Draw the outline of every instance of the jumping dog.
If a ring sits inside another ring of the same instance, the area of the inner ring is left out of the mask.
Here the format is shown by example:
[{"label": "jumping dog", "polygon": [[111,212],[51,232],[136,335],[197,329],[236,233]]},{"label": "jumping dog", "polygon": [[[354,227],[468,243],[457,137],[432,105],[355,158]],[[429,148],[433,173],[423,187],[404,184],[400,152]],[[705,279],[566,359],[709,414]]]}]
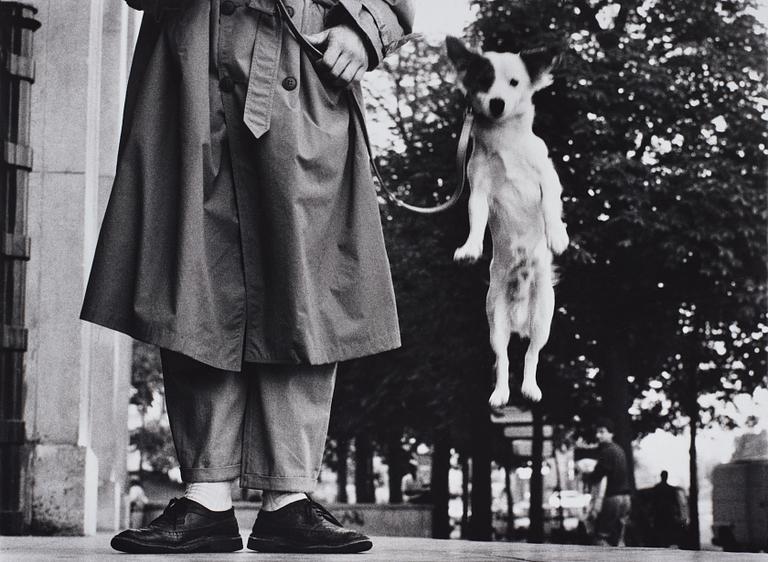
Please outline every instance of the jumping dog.
[{"label": "jumping dog", "polygon": [[560,55],[557,49],[540,49],[518,53],[472,52],[458,39],[449,36],[446,41],[447,53],[457,72],[458,85],[470,101],[475,117],[473,132],[474,147],[468,166],[471,190],[469,198],[469,234],[465,243],[454,252],[454,261],[474,263],[482,254],[486,226],[490,227],[493,249],[486,306],[492,348],[496,356],[495,387],[489,399],[490,406],[495,408],[507,404],[510,395],[508,345],[512,331],[530,340],[525,355],[521,394],[532,401],[540,401],[542,394],[536,380],[539,352],[548,340],[554,308],[554,278],[552,258],[567,249],[569,238],[562,218],[561,185],[544,141],[533,133],[534,106],[532,100],[534,93],[552,84],[552,69]]}]

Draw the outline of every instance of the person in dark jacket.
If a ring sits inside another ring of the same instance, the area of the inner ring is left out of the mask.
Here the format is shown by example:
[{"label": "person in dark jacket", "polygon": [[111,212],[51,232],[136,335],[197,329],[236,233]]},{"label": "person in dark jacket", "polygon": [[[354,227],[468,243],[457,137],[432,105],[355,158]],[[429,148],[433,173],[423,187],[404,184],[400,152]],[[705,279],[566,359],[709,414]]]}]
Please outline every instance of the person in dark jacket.
[{"label": "person in dark jacket", "polygon": [[626,456],[622,448],[613,442],[614,431],[612,421],[605,419],[600,419],[597,424],[596,436],[599,443],[597,464],[590,478],[592,484],[597,486],[598,492],[592,510],[592,515],[595,519],[596,544],[605,545],[617,546],[623,542],[623,534],[631,509],[630,485],[628,475]]},{"label": "person in dark jacket", "polygon": [[684,515],[682,511],[680,497],[682,493],[680,489],[668,483],[668,471],[662,470],[660,474],[660,482],[650,489],[651,509],[651,534],[648,546],[667,547],[674,544],[679,545],[683,539],[684,523]]},{"label": "person in dark jacket", "polygon": [[[239,477],[241,486],[263,490],[263,504],[247,544],[250,549],[272,552],[356,552],[372,548],[369,537],[344,527],[306,494],[314,489],[321,465],[338,361],[397,348],[400,344],[394,296],[362,126],[351,110],[347,89],[360,101],[360,79],[411,31],[413,8],[411,0],[286,0],[281,12],[275,0],[127,0],[132,7],[145,10],[129,78],[116,175],[99,238],[80,317],[160,346],[168,414],[186,493],[146,528],[124,531],[112,539],[114,549],[137,553],[227,552],[243,548],[230,498],[230,482]],[[286,17],[325,55],[315,66],[288,30]]]}]

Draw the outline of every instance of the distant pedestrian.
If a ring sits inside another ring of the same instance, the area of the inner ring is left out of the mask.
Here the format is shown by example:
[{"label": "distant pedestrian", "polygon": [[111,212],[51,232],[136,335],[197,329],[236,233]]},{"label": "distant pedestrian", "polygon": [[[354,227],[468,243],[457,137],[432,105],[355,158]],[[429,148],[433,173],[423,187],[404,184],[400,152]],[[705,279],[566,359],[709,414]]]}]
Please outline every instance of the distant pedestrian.
[{"label": "distant pedestrian", "polygon": [[626,457],[622,448],[613,442],[614,430],[612,422],[606,419],[602,419],[598,421],[596,436],[600,444],[598,450],[598,461],[590,478],[593,485],[597,485],[598,492],[590,514],[595,519],[595,542],[600,545],[623,546],[623,537],[624,531],[631,507],[630,486],[629,482]]},{"label": "distant pedestrian", "polygon": [[401,490],[407,502],[421,504],[431,502],[431,496],[429,487],[424,485],[424,483],[419,476],[418,463],[413,460],[409,463],[408,472],[404,475],[401,481]]},{"label": "distant pedestrian", "polygon": [[409,464],[407,473],[403,477],[401,481],[401,490],[404,496],[409,500],[414,496],[421,492],[422,488],[418,481],[418,466],[415,461],[411,461]]},{"label": "distant pedestrian", "polygon": [[682,537],[681,532],[683,524],[683,516],[679,499],[679,488],[668,484],[668,472],[664,469],[660,474],[660,482],[652,488],[651,497],[651,534],[649,546],[656,546],[665,547],[680,543]]}]

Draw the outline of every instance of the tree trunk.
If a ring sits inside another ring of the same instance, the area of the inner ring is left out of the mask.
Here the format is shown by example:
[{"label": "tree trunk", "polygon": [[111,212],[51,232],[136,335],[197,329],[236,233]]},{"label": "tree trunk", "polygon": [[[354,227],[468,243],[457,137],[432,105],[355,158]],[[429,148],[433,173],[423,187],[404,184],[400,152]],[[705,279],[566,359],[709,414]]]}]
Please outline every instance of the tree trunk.
[{"label": "tree trunk", "polygon": [[492,538],[491,487],[490,471],[491,467],[491,435],[493,430],[487,405],[486,390],[484,386],[476,395],[474,417],[473,421],[472,460],[471,519],[470,517],[468,538],[471,540],[488,541]]},{"label": "tree trunk", "polygon": [[512,490],[511,475],[512,471],[510,459],[507,459],[507,462],[504,468],[505,472],[505,492],[507,508],[507,522],[505,539],[509,540],[513,539],[514,534],[514,500]]},{"label": "tree trunk", "polygon": [[401,485],[404,474],[403,452],[401,443],[402,435],[402,431],[398,430],[390,433],[387,446],[388,450],[389,504],[399,504],[403,503],[403,498]]},{"label": "tree trunk", "polygon": [[144,475],[145,445],[144,446],[146,427],[146,412],[144,408],[141,408],[141,427],[138,436],[138,445],[139,457],[138,478],[142,486],[145,486]]},{"label": "tree trunk", "polygon": [[536,404],[532,407],[533,417],[532,467],[530,484],[529,524],[528,543],[542,543],[544,538],[543,503],[543,479],[542,474],[543,440],[543,418],[540,405]]},{"label": "tree trunk", "polygon": [[358,434],[355,438],[355,479],[356,497],[357,503],[375,503],[375,491],[373,479],[373,464],[372,460],[373,454],[372,445],[369,436],[365,434]]},{"label": "tree trunk", "polygon": [[347,487],[348,479],[348,474],[347,463],[349,451],[349,440],[345,438],[337,440],[337,457],[338,461],[337,474],[337,503],[348,503]]},{"label": "tree trunk", "polygon": [[609,348],[606,354],[607,364],[605,402],[608,412],[608,416],[615,425],[614,442],[621,446],[625,453],[627,464],[629,483],[632,491],[635,491],[634,459],[632,445],[634,434],[631,427],[631,419],[628,412],[631,405],[631,399],[627,377],[630,373],[629,352],[626,348],[625,342],[612,338],[609,342]]},{"label": "tree trunk", "polygon": [[698,504],[699,496],[698,483],[697,452],[696,441],[699,417],[697,374],[697,367],[694,365],[689,368],[689,420],[690,434],[689,457],[690,486],[689,493],[690,539],[689,547],[694,550],[700,550],[701,546],[700,541],[699,515]]},{"label": "tree trunk", "polygon": [[449,496],[449,481],[448,477],[450,466],[450,448],[448,438],[444,435],[436,435],[432,457],[431,490],[433,505],[432,532],[433,538],[446,539],[450,537],[450,523],[448,514]]},{"label": "tree trunk", "polygon": [[461,532],[461,539],[467,539],[469,535],[469,529],[470,495],[471,466],[469,457],[465,454],[461,454],[462,474],[462,509]]}]

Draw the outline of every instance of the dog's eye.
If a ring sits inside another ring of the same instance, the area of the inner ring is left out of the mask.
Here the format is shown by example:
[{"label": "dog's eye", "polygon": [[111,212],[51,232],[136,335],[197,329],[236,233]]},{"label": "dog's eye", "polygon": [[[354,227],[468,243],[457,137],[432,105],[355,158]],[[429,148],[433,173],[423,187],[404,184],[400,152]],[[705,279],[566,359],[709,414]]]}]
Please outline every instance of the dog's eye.
[{"label": "dog's eye", "polygon": [[514,87],[516,87],[517,86],[519,82],[518,80],[513,78],[513,79],[510,80],[509,84]]}]

